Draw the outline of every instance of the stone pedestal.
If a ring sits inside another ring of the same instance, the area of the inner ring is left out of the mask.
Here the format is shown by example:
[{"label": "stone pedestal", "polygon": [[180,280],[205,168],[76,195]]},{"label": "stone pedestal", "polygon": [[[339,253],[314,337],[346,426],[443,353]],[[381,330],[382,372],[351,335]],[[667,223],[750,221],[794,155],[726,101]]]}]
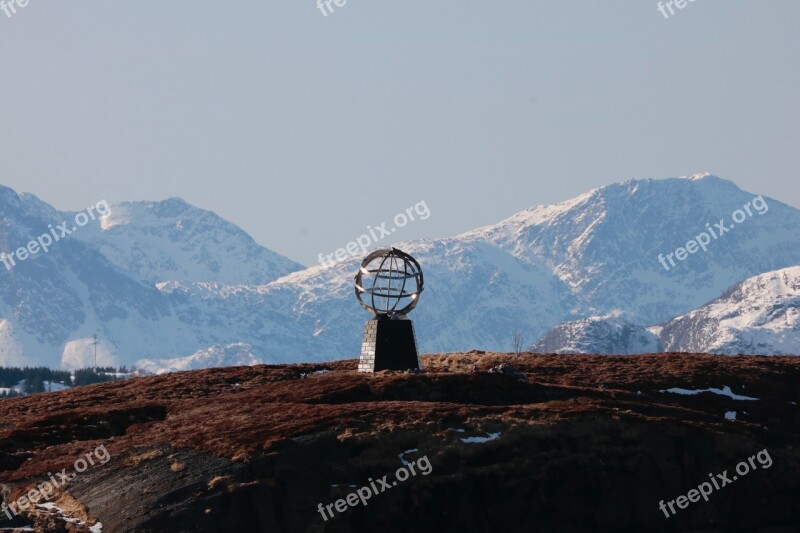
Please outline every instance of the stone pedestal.
[{"label": "stone pedestal", "polygon": [[415,335],[412,321],[404,317],[391,318],[385,317],[376,317],[366,322],[358,369],[359,372],[373,372],[383,370],[397,370],[420,369],[421,365],[419,360]]}]

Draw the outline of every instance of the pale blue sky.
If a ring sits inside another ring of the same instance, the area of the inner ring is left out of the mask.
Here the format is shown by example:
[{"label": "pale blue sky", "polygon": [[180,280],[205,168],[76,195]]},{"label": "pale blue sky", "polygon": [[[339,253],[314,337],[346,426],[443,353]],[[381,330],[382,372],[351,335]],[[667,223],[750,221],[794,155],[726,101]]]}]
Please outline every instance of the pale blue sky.
[{"label": "pale blue sky", "polygon": [[312,0],[219,2],[178,0],[163,3],[107,1],[58,2],[34,0],[10,19],[0,12],[0,183],[35,194],[59,208],[78,210],[105,198],[110,202],[179,196],[238,224],[265,246],[308,265],[352,239],[423,199],[432,215],[393,234],[397,240],[446,236],[494,222],[530,206],[565,200],[594,187],[631,178],[678,176],[707,170],[744,187],[800,207],[800,36],[800,1],[697,0],[666,21],[651,0],[457,2],[352,0],[325,18]]}]

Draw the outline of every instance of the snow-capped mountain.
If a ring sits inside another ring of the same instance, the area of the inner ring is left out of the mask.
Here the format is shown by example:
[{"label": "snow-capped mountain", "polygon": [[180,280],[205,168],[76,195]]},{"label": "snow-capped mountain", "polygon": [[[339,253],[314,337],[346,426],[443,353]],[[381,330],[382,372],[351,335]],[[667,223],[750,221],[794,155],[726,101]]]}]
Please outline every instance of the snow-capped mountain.
[{"label": "snow-capped mountain", "polygon": [[251,366],[268,363],[252,352],[252,347],[244,343],[235,343],[223,346],[215,345],[188,356],[157,360],[144,359],[136,362],[136,367],[148,373],[159,374],[170,372],[229,366]]},{"label": "snow-capped mountain", "polygon": [[[766,205],[762,215],[752,205],[756,195],[741,190],[733,183],[705,173],[684,178],[657,180],[633,180],[598,188],[574,199],[554,206],[541,206],[519,213],[496,225],[465,234],[462,238],[486,240],[527,263],[546,265],[571,291],[580,303],[574,310],[576,316],[598,316],[617,311],[636,324],[656,324],[696,308],[716,297],[735,283],[759,273],[800,264],[800,211],[771,198],[761,198]],[[666,256],[707,230],[707,223],[713,230],[720,221],[727,227],[735,225],[717,238],[711,238],[705,252],[699,249],[674,266],[665,258],[668,270],[659,262],[659,254]],[[732,221],[732,213],[741,209],[746,219],[738,225]],[[750,216],[743,209],[747,203]]]},{"label": "snow-capped mountain", "polygon": [[[185,282],[214,282],[226,284],[263,284],[305,267],[257,244],[246,232],[209,211],[194,207],[179,198],[173,198],[160,202],[125,202],[108,208],[108,212],[75,233],[75,238],[96,248],[121,272],[139,281],[150,284],[178,279]],[[74,212],[67,217],[73,218]]]},{"label": "snow-capped mountain", "polygon": [[662,348],[658,337],[643,327],[614,316],[593,317],[567,322],[557,325],[531,347],[531,351],[538,353],[575,353],[598,354],[614,354],[623,355],[661,352]]},{"label": "snow-capped mountain", "polygon": [[651,353],[663,351],[700,353],[800,355],[800,265],[757,275],[735,285],[720,297],[701,307],[658,326],[644,327],[613,317],[592,317],[558,324],[530,348],[535,352],[617,354]]},{"label": "snow-capped mountain", "polygon": [[[418,258],[426,274],[426,290],[413,316],[421,349],[431,352],[478,348],[511,350],[513,331],[524,331],[528,339],[537,339],[559,323],[582,318],[612,314],[634,325],[656,324],[691,310],[719,296],[732,285],[754,274],[800,263],[800,211],[767,197],[758,202],[759,210],[752,207],[755,195],[741,190],[732,183],[706,174],[663,180],[634,180],[602,187],[558,205],[536,207],[517,214],[500,223],[446,239],[402,243],[396,245]],[[294,323],[323,342],[329,341],[334,354],[350,349],[363,330],[360,321],[342,318],[354,315],[351,280],[359,261],[352,259],[336,266],[299,271],[266,286],[267,294],[280,296],[284,306],[291,306]],[[659,261],[659,253],[665,256],[722,219],[726,227],[732,223],[731,214],[745,205],[752,213],[744,222],[711,241],[706,252],[698,251],[667,271]]]},{"label": "snow-capped mountain", "polygon": [[[528,264],[486,242],[453,238],[433,241],[425,240],[399,244],[398,247],[411,254],[424,266],[425,287],[420,304],[409,317],[414,320],[417,337],[424,351],[445,351],[453,347],[478,348],[488,346],[504,346],[509,343],[513,330],[536,324],[549,323],[555,317],[566,316],[575,300],[565,286],[550,272],[536,265]],[[264,286],[264,296],[276,306],[285,310],[303,339],[315,339],[308,349],[328,357],[344,354],[357,357],[365,321],[372,317],[357,304],[353,294],[353,278],[361,259],[352,258],[330,267],[315,267],[291,274]]]},{"label": "snow-capped mountain", "polygon": [[[102,366],[129,365],[140,359],[184,356],[216,344],[230,344],[260,336],[253,328],[269,330],[272,321],[270,311],[255,314],[248,306],[253,300],[232,298],[219,307],[216,301],[202,297],[187,303],[186,295],[161,289],[174,274],[193,280],[217,276],[230,282],[244,282],[255,277],[263,282],[280,276],[299,265],[259,246],[238,228],[210,213],[192,207],[182,201],[171,200],[161,203],[143,203],[109,206],[108,212],[52,244],[47,253],[41,251],[22,260],[17,258],[12,269],[0,268],[0,365],[42,365],[69,368],[93,365],[95,347],[92,336],[97,333],[97,362]],[[20,194],[0,186],[0,252],[13,252],[66,221],[72,224],[75,213],[59,212],[32,195]],[[284,339],[277,335],[271,342],[258,342],[261,354],[277,348]],[[97,233],[101,231],[116,233],[117,240]],[[281,328],[295,336],[290,324]],[[209,261],[202,261],[202,254],[210,255]],[[174,250],[167,243],[176,240]],[[138,251],[117,253],[117,249]]]},{"label": "snow-capped mountain", "polygon": [[736,285],[719,298],[693,311],[669,321],[661,331],[661,339],[667,351],[700,352],[727,354],[773,354],[800,355],[800,265],[754,276]]},{"label": "snow-capped mountain", "polygon": [[[352,283],[359,259],[301,270],[299,265],[258,245],[238,227],[178,199],[161,202],[134,202],[108,206],[98,218],[53,245],[48,253],[38,253],[8,270],[0,266],[0,365],[37,364],[72,368],[93,362],[93,333],[97,333],[98,365],[109,366],[130,365],[145,359],[172,368],[177,362],[155,360],[181,358],[223,363],[227,353],[236,359],[243,343],[255,359],[272,362],[317,361],[357,356],[367,314],[354,301]],[[380,244],[402,248],[421,261],[427,286],[412,316],[422,352],[472,349],[511,350],[513,331],[525,331],[528,339],[537,339],[559,323],[612,314],[620,323],[607,323],[609,335],[618,335],[626,326],[662,323],[689,312],[750,276],[800,264],[800,211],[767,197],[755,209],[754,195],[738,189],[733,183],[708,175],[660,180],[633,180],[596,189],[567,202],[525,210],[500,223],[446,239]],[[76,214],[58,211],[35,197],[0,186],[0,252],[14,250]],[[667,269],[659,261],[720,220],[730,225],[733,212],[746,206],[750,214],[731,230]],[[209,348],[222,359],[196,356]]]}]

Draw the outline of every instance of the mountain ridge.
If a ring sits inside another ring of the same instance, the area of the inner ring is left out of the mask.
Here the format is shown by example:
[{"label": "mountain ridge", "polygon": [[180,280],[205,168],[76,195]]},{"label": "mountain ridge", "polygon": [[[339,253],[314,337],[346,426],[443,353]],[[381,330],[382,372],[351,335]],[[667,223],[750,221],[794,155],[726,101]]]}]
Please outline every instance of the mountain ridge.
[{"label": "mountain ridge", "polygon": [[[174,197],[162,202],[125,202],[110,206],[110,212],[61,241],[48,252],[21,262],[10,272],[0,272],[0,364],[81,365],[91,360],[88,341],[95,332],[100,338],[99,363],[108,366],[188,357],[205,349],[246,344],[257,359],[277,363],[339,359],[356,355],[366,318],[352,296],[352,277],[360,260],[354,257],[332,265],[305,268],[258,245],[241,229],[208,212]],[[526,331],[530,341],[541,337],[560,323],[613,314],[632,324],[661,324],[690,312],[713,300],[735,284],[756,275],[800,264],[800,211],[770,198],[761,197],[769,209],[762,214],[754,212],[734,230],[666,272],[657,258],[681,246],[709,224],[728,217],[756,196],[719,177],[704,174],[681,178],[633,180],[607,185],[552,206],[535,206],[494,224],[442,239],[425,239],[393,244],[417,257],[426,273],[426,290],[414,315],[420,347],[424,352],[466,350],[479,346],[494,350],[511,349],[513,331]],[[28,241],[55,216],[66,219],[74,213],[56,210],[34,196],[0,188],[0,246]]]}]

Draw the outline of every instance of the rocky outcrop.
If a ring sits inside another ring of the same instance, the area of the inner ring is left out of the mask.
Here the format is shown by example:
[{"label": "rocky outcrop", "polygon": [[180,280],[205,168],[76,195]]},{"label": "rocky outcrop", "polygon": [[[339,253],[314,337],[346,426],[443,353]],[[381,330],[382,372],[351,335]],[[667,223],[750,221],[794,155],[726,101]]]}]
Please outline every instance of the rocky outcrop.
[{"label": "rocky outcrop", "polygon": [[[796,383],[800,377],[800,359],[785,357],[731,357],[700,355],[586,356],[514,356],[476,353],[423,356],[424,372],[355,373],[356,360],[320,365],[259,366],[202,370],[134,379],[0,401],[0,481],[5,502],[13,502],[55,472],[72,471],[74,460],[103,445],[111,459],[91,466],[57,491],[50,506],[24,516],[38,531],[66,530],[66,516],[82,521],[68,526],[83,532],[98,520],[106,531],[264,531],[275,532],[324,531],[790,531],[800,525],[800,452],[797,448],[800,420]],[[773,466],[760,468],[667,519],[658,503],[674,499],[762,450],[768,450]],[[317,506],[331,504],[373,481],[426,456],[431,465],[428,476],[419,472],[367,501],[324,521]]]}]

